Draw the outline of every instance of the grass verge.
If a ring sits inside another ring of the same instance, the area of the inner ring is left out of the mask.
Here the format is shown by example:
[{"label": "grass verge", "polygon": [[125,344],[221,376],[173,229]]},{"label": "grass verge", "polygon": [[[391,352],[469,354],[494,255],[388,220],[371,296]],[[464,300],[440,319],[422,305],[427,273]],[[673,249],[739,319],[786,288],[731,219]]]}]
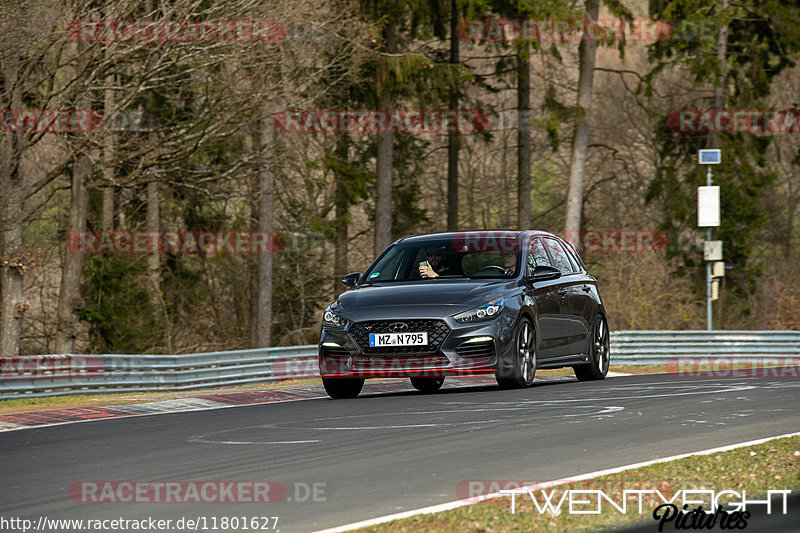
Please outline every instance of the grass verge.
[{"label": "grass verge", "polygon": [[[702,456],[695,456],[550,488],[546,492],[555,491],[554,504],[560,499],[565,490],[602,490],[620,504],[623,490],[660,490],[665,498],[671,498],[676,491],[697,489],[746,491],[748,500],[766,495],[768,490],[800,489],[800,435],[774,440],[753,446]],[[510,512],[511,497],[489,500],[438,514],[421,515],[357,530],[362,533],[382,533],[388,531],[403,533],[430,532],[491,533],[518,532],[580,532],[601,531],[639,523],[652,523],[655,532],[657,524],[652,518],[652,510],[662,501],[655,495],[645,502],[643,514],[632,514],[637,507],[629,507],[627,516],[604,502],[601,514],[570,515],[563,505],[560,513],[554,515],[550,511],[540,514],[528,494],[516,497],[516,514]],[[537,500],[542,508],[545,501],[537,490]],[[594,505],[583,505],[581,509],[596,509],[596,499]]]}]

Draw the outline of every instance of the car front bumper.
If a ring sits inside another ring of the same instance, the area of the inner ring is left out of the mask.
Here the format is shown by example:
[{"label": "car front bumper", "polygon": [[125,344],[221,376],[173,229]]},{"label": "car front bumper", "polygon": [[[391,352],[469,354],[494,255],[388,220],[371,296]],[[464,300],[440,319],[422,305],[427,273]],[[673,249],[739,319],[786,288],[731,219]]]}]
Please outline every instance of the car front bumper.
[{"label": "car front bumper", "polygon": [[[504,312],[497,317],[488,321],[469,323],[458,323],[451,317],[404,318],[399,317],[388,320],[378,320],[349,323],[346,328],[323,327],[319,347],[319,359],[320,375],[326,378],[352,377],[363,378],[390,377],[428,377],[496,373],[504,356],[513,349],[514,320]],[[443,340],[436,346],[426,349],[418,347],[410,348],[395,347],[389,348],[370,348],[363,333],[365,323],[378,329],[382,324],[395,323],[405,321],[416,323],[442,321],[447,327]]]}]

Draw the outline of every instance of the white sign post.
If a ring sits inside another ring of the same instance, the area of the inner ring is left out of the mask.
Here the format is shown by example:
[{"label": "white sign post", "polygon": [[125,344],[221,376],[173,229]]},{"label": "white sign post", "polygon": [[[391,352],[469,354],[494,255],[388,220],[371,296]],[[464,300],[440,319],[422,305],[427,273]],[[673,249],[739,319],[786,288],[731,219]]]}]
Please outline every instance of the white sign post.
[{"label": "white sign post", "polygon": [[698,227],[718,227],[720,224],[720,195],[719,186],[700,186],[698,189]]},{"label": "white sign post", "polygon": [[707,239],[704,249],[704,258],[706,262],[707,280],[707,327],[709,331],[713,329],[712,316],[712,300],[718,299],[718,285],[714,287],[712,272],[712,262],[722,260],[722,241],[712,241],[711,228],[720,226],[720,195],[718,186],[712,186],[712,176],[711,165],[721,164],[721,149],[705,149],[698,152],[698,163],[707,165],[707,181],[706,186],[698,187],[698,227],[707,227]]},{"label": "white sign post", "polygon": [[713,241],[706,241],[704,244],[704,260],[710,262],[722,262],[722,241],[715,240]]}]

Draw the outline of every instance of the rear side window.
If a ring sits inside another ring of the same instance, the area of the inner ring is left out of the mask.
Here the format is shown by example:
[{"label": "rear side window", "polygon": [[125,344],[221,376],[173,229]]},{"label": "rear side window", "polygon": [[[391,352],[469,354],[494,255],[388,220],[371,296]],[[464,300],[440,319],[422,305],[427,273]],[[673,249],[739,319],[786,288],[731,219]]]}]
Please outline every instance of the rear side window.
[{"label": "rear side window", "polygon": [[565,249],[557,240],[547,238],[549,239],[545,239],[547,250],[552,259],[553,265],[565,274],[570,274],[575,272]]},{"label": "rear side window", "polygon": [[531,239],[528,249],[526,264],[527,263],[528,274],[532,274],[533,270],[538,266],[553,266],[540,238]]},{"label": "rear side window", "polygon": [[574,247],[567,242],[564,246],[572,263],[574,273],[575,272],[580,272],[585,270],[585,266],[580,255]]}]

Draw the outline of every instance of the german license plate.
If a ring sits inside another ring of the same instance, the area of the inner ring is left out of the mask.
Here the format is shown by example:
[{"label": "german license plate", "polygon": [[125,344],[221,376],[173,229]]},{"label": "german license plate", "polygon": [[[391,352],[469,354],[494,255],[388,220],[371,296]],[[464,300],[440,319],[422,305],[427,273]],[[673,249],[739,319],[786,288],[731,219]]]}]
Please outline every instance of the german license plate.
[{"label": "german license plate", "polygon": [[407,346],[428,345],[428,332],[418,332],[416,333],[375,333],[369,334],[369,339],[370,347],[399,346]]}]

